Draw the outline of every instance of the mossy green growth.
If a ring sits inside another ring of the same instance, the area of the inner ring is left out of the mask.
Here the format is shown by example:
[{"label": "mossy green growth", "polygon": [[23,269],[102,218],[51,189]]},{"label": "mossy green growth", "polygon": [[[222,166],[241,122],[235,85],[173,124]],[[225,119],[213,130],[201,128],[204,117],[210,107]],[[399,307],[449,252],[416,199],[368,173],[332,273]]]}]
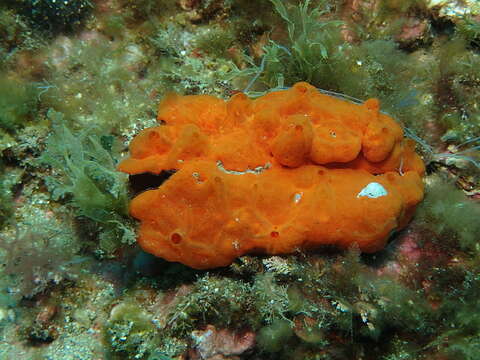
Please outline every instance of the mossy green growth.
[{"label": "mossy green growth", "polygon": [[[352,247],[346,255],[339,257],[336,261],[324,263],[321,277],[313,267],[306,267],[303,277],[305,281],[308,297],[313,299],[317,297],[320,301],[316,304],[316,308],[311,308],[308,312],[312,318],[316,318],[324,324],[322,328],[338,331],[348,336],[361,337],[375,341],[388,332],[398,330],[425,335],[429,333],[432,319],[432,314],[421,290],[417,291],[410,289],[388,276],[380,276],[370,267],[363,262],[358,249]],[[330,299],[330,304],[320,300],[322,299]]]},{"label": "mossy green growth", "polygon": [[228,48],[234,43],[235,37],[233,33],[226,30],[220,27],[214,27],[210,26],[201,33],[195,38],[195,44],[200,50],[204,52],[210,56],[219,57],[226,57]]},{"label": "mossy green growth", "polygon": [[329,83],[332,76],[332,69],[331,64],[337,53],[336,49],[342,42],[340,35],[340,26],[343,22],[336,20],[319,20],[329,12],[329,6],[327,1],[321,1],[312,9],[309,0],[303,1],[297,6],[288,9],[282,0],[271,0],[277,12],[286,23],[288,32],[288,40],[284,45],[273,41],[264,47],[264,56],[260,65],[256,65],[252,58],[245,57],[252,67],[243,70],[234,72],[234,77],[246,77],[251,79],[245,90],[247,92],[253,89],[262,92],[269,88],[275,88],[289,86],[298,81],[306,81],[316,85]]},{"label": "mossy green growth", "polygon": [[[78,39],[71,39],[72,53],[66,52],[64,58],[65,62],[62,68],[58,68],[55,64],[48,64],[51,70],[50,76],[43,86],[41,97],[42,106],[46,108],[50,107],[64,114],[67,122],[79,127],[88,127],[95,124],[101,132],[118,134],[129,130],[141,123],[143,126],[154,118],[152,111],[155,105],[155,100],[150,96],[153,89],[158,89],[158,84],[146,79],[140,80],[137,72],[146,59],[141,47],[133,43],[120,40],[114,42],[100,41],[85,42]],[[48,50],[64,52],[59,44],[53,44]]]},{"label": "mossy green growth", "polygon": [[3,8],[0,4],[0,68],[7,68],[15,53],[21,49],[38,47],[39,42],[35,35],[31,31],[24,18],[17,14],[11,9]]},{"label": "mossy green growth", "polygon": [[271,324],[266,326],[261,329],[260,330],[257,337],[257,343],[261,350],[268,352],[277,352],[281,350],[286,346],[288,342],[294,335],[291,322],[284,320],[276,320]]},{"label": "mossy green growth", "polygon": [[438,335],[428,346],[428,348],[440,348],[442,354],[448,359],[459,359],[472,360],[477,359],[480,352],[480,304],[478,300],[480,296],[480,274],[478,266],[478,259],[476,259],[474,266],[461,267],[457,265],[452,269],[446,269],[445,272],[457,272],[460,276],[455,283],[450,282],[448,288],[441,293],[442,297],[442,304],[439,310],[438,318],[442,320],[438,328]]},{"label": "mossy green growth", "polygon": [[18,80],[9,78],[5,74],[0,74],[0,128],[11,133],[23,126],[27,122],[32,119],[32,116],[36,108],[38,101],[37,96],[38,90],[33,84]]},{"label": "mossy green growth", "polygon": [[461,249],[476,254],[480,254],[480,246],[478,242],[478,235],[480,232],[480,224],[478,220],[480,217],[480,208],[479,204],[467,198],[463,192],[455,187],[455,185],[443,179],[439,175],[431,178],[427,184],[426,197],[417,210],[416,215],[416,221],[424,227],[433,233],[437,242],[446,246]]},{"label": "mossy green growth", "polygon": [[280,284],[276,281],[273,272],[256,275],[253,287],[253,292],[255,296],[255,307],[260,314],[262,320],[268,324],[270,324],[278,320],[287,320],[286,314],[289,310],[289,304],[290,300],[288,294],[288,286]]},{"label": "mossy green growth", "polygon": [[465,16],[456,26],[456,33],[462,37],[466,40],[471,44],[475,46],[480,46],[480,21],[475,19],[470,16]]},{"label": "mossy green growth", "polygon": [[114,353],[120,353],[130,359],[144,359],[155,347],[153,342],[156,334],[155,327],[152,322],[152,316],[136,304],[128,302],[124,302],[115,306],[112,310],[108,321],[104,330],[105,337]]},{"label": "mossy green growth", "polygon": [[464,37],[460,36],[454,36],[454,37],[440,44],[436,55],[438,59],[438,68],[436,102],[438,123],[453,141],[461,143],[470,139],[477,137],[480,131],[480,112],[479,108],[480,100],[480,54],[468,48],[468,43]]},{"label": "mossy green growth", "polygon": [[111,254],[119,245],[133,243],[135,239],[132,222],[128,217],[127,205],[128,201],[126,181],[128,177],[116,170],[117,155],[113,143],[114,138],[107,135],[101,136],[95,133],[94,129],[86,129],[74,134],[67,128],[62,114],[51,109],[47,115],[51,119],[53,131],[47,141],[46,148],[39,161],[51,167],[53,174],[45,180],[54,200],[69,199],[71,204],[74,208],[77,216],[89,219],[94,226],[94,232],[98,237],[100,249],[107,254]]},{"label": "mossy green growth", "polygon": [[[402,33],[402,29],[406,24],[408,28],[409,20],[421,20],[428,15],[427,0],[384,0],[374,4],[370,3],[364,3],[357,6],[353,16],[361,21],[353,22],[348,26],[354,28],[354,37],[364,40],[386,40],[396,38]],[[414,42],[418,45],[425,42],[429,37],[424,35]],[[407,42],[405,45],[409,47]]]},{"label": "mossy green growth", "polygon": [[[189,46],[196,43],[197,39],[206,46],[204,37],[205,33],[199,35],[187,32],[177,25],[170,24],[167,26],[158,26],[154,34],[149,40],[156,53],[160,55],[159,59],[149,68],[148,77],[154,84],[161,84],[164,91],[173,91],[182,94],[196,94],[203,93],[224,96],[225,88],[229,86],[227,73],[232,69],[231,61],[221,57],[209,56],[202,58],[197,57],[193,53],[199,49]],[[223,51],[222,47],[226,46],[220,38],[220,42],[205,50],[214,52]],[[227,38],[231,35],[217,33],[218,36]],[[191,45],[179,45],[188,43]]]},{"label": "mossy green growth", "polygon": [[393,13],[391,12],[400,13],[405,13],[411,10],[416,9],[426,9],[427,0],[385,0],[378,4],[380,8],[379,10],[380,12]]},{"label": "mossy green growth", "polygon": [[133,2],[129,0],[119,0],[119,4],[122,8],[122,12],[126,13],[128,18],[127,21],[130,22],[143,22],[149,19],[160,17],[160,18],[172,15],[178,9],[177,0],[140,0]]},{"label": "mossy green growth", "polygon": [[6,170],[4,165],[0,159],[0,220],[0,229],[6,224],[11,217],[13,213],[13,208],[12,204],[13,200],[10,187],[6,181],[7,178],[5,174]]},{"label": "mossy green growth", "polygon": [[414,80],[412,72],[413,65],[407,54],[398,49],[397,45],[392,40],[370,40],[362,42],[359,46],[346,45],[343,51],[344,55],[338,61],[335,71],[335,78],[336,84],[332,84],[337,91],[360,98],[378,97],[382,102],[382,109],[391,111],[398,107],[411,107],[411,103],[402,104],[411,98],[415,98],[416,92],[412,91],[411,83],[407,86],[405,78]]},{"label": "mossy green growth", "polygon": [[250,328],[256,330],[272,324],[279,320],[286,321],[292,326],[292,321],[287,318],[292,314],[289,308],[288,285],[280,284],[274,278],[272,273],[258,275],[250,282],[239,279],[215,276],[207,274],[201,277],[195,282],[191,291],[186,295],[179,297],[178,302],[166,321],[170,336],[185,336],[193,330],[211,323],[219,328],[228,328],[233,329]]},{"label": "mossy green growth", "polygon": [[[253,319],[244,316],[250,309],[253,302],[250,285],[244,281],[225,278],[221,278],[207,274],[200,278],[195,282],[193,290],[179,301],[168,322],[170,328],[175,335],[184,335],[195,329],[202,321],[207,322],[202,325],[211,324],[220,327],[227,327],[229,326],[240,327],[245,325]],[[234,301],[234,299],[241,299],[241,301]]]}]

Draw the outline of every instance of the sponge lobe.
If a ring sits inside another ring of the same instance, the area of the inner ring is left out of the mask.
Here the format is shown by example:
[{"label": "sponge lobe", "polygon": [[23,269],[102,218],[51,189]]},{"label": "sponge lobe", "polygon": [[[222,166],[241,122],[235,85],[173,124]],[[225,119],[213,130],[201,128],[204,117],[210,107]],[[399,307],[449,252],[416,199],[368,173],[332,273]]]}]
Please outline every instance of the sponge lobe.
[{"label": "sponge lobe", "polygon": [[132,200],[130,209],[131,215],[141,221],[137,242],[148,252],[171,261],[176,261],[198,269],[227,266],[237,257],[247,253],[285,254],[331,244],[345,249],[355,243],[364,252],[377,251],[384,246],[390,233],[407,225],[423,195],[422,177],[425,169],[410,140],[404,139],[402,128],[390,117],[379,112],[379,100],[371,99],[360,105],[347,102],[321,93],[307,83],[297,83],[292,89],[273,92],[254,100],[240,94],[226,102],[211,96],[169,96],[160,105],[158,118],[164,125],[141,132],[130,144],[131,156],[119,165],[119,170],[132,174],[148,172],[158,174],[165,170],[178,170],[157,189],[144,192]]}]

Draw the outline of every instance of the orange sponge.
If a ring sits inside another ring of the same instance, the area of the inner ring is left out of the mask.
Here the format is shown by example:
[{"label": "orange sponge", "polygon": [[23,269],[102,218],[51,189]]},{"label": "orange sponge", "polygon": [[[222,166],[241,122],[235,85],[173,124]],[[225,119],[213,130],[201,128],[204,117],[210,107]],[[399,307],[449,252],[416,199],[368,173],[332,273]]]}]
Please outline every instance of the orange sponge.
[{"label": "orange sponge", "polygon": [[391,232],[406,226],[423,195],[424,164],[414,150],[414,143],[404,138],[402,128],[390,117],[379,112],[379,100],[371,99],[360,105],[322,94],[308,83],[298,83],[290,89],[273,92],[254,100],[239,93],[227,101],[204,95],[190,96],[169,95],[159,106],[158,118],[164,125],[144,130],[130,144],[131,157],[121,162],[119,169],[130,174],[153,173],[174,169],[178,171],[156,190],[146,191],[132,200],[130,209],[131,215],[141,221],[138,240],[144,250],[170,261],[177,261],[197,269],[202,269],[228,265],[237,257],[247,253],[283,254],[325,245],[334,245],[344,248],[356,243],[363,252],[374,252],[384,246]]}]

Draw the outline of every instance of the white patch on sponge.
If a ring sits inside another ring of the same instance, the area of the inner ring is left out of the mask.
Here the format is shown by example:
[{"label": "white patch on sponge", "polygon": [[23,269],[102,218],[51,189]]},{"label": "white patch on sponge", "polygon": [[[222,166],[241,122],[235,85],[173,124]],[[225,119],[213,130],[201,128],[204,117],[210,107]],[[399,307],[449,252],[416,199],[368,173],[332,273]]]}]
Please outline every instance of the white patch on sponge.
[{"label": "white patch on sponge", "polygon": [[385,196],[388,194],[387,190],[380,184],[376,182],[372,182],[367,185],[357,194],[357,198],[363,197],[374,198]]}]

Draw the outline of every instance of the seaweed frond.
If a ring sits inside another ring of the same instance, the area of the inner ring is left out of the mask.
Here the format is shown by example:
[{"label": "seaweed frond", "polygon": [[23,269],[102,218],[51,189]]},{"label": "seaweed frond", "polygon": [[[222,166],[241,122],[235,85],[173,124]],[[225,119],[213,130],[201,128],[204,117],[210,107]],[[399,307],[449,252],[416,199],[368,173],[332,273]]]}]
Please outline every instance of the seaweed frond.
[{"label": "seaweed frond", "polygon": [[56,200],[69,198],[71,204],[76,210],[76,215],[90,219],[96,225],[101,249],[110,254],[120,243],[133,243],[135,238],[127,210],[128,199],[125,175],[116,171],[116,160],[112,154],[112,145],[108,136],[99,136],[91,129],[84,130],[75,135],[65,126],[62,114],[51,109],[47,115],[52,121],[53,132],[47,141],[46,149],[40,158],[40,162],[51,167],[55,176],[48,177],[45,181],[52,194],[52,198]]}]

